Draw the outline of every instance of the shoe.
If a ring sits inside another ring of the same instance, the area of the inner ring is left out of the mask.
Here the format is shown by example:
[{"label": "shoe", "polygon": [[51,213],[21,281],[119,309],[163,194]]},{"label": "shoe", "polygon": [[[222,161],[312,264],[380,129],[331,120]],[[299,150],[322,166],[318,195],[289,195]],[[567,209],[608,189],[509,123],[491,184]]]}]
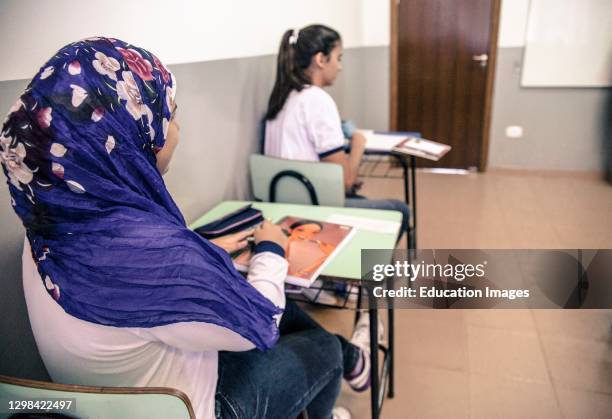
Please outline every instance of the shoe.
[{"label": "shoe", "polygon": [[[369,314],[367,310],[361,310],[357,323],[355,325],[351,339],[351,343],[354,343],[356,346],[363,347],[362,340],[369,351],[370,345],[369,332],[370,318]],[[383,343],[384,341],[385,327],[384,323],[378,315],[378,325],[377,329],[378,339],[378,343]]]},{"label": "shoe", "polygon": [[337,406],[333,408],[332,413],[332,419],[351,419],[351,414],[349,410],[341,406]]},{"label": "shoe", "polygon": [[[354,391],[361,392],[367,390],[370,385],[371,366],[370,363],[370,333],[369,329],[370,323],[369,314],[366,312],[361,312],[350,340],[350,343],[360,348],[360,356],[354,369],[349,374],[345,375],[349,385]],[[378,342],[382,342],[384,335],[384,323],[379,318],[378,325]]]},{"label": "shoe", "polygon": [[319,304],[336,305],[339,300],[333,294],[327,291],[323,290],[324,284],[322,280],[318,279],[312,283],[310,288],[303,288],[302,293],[306,298],[312,302],[321,303]]}]

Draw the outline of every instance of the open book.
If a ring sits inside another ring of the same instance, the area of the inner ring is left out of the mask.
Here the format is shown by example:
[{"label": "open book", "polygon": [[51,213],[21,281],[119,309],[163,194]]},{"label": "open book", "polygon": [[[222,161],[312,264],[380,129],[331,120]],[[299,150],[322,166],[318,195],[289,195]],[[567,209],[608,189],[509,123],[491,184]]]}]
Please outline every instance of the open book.
[{"label": "open book", "polygon": [[[286,283],[308,288],[313,283],[328,264],[350,240],[355,232],[355,228],[350,226],[289,216],[281,219],[278,223],[289,238],[286,256],[289,263],[289,269]],[[233,257],[234,264],[238,270],[246,272],[252,255],[252,250],[248,248]]]},{"label": "open book", "polygon": [[369,130],[358,130],[366,137],[366,150],[371,151],[394,152],[412,155],[436,161],[445,155],[452,148],[444,144],[399,133],[381,133]]},{"label": "open book", "polygon": [[408,137],[392,148],[392,151],[424,158],[435,161],[437,161],[451,150],[451,146],[424,139],[413,137]]}]

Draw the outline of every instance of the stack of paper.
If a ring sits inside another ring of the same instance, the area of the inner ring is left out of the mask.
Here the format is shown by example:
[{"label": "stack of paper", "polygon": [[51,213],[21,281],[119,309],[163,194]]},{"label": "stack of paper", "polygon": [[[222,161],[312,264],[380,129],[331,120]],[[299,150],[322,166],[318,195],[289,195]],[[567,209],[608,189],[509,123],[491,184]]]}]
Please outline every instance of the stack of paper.
[{"label": "stack of paper", "polygon": [[408,138],[406,135],[390,134],[386,134],[376,133],[370,130],[359,130],[359,132],[365,136],[366,140],[366,150],[371,151],[386,151],[390,152],[394,147],[404,140]]}]

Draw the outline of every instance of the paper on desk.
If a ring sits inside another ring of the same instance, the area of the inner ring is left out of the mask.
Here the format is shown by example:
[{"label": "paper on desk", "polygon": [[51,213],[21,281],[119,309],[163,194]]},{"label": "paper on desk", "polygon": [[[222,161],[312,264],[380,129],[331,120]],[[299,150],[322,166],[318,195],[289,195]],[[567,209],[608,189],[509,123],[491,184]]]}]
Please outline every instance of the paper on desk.
[{"label": "paper on desk", "polygon": [[357,228],[358,230],[369,231],[388,234],[397,234],[400,227],[401,223],[397,222],[373,219],[362,217],[339,214],[332,214],[327,218],[327,222],[351,226]]},{"label": "paper on desk", "polygon": [[413,148],[417,150],[420,150],[426,153],[434,155],[438,155],[444,152],[448,147],[447,145],[441,144],[426,140],[417,138],[412,138],[403,145],[406,147]]},{"label": "paper on desk", "polygon": [[370,130],[359,130],[360,133],[363,134],[366,139],[366,150],[377,151],[391,151],[393,147],[397,145],[402,141],[407,138],[405,135],[389,134],[384,134],[376,133]]}]

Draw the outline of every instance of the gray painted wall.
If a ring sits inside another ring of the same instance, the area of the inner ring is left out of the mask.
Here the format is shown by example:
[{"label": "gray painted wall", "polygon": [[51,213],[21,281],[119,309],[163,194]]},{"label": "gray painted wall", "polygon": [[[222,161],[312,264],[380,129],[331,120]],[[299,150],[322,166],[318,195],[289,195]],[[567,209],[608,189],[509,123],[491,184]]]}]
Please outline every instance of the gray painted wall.
[{"label": "gray painted wall", "polygon": [[[247,163],[250,154],[259,148],[258,121],[263,115],[274,79],[275,56],[257,57],[177,65],[171,66],[178,82],[177,99],[181,139],[169,172],[165,178],[168,187],[189,223],[222,200],[248,198],[250,194]],[[39,379],[48,378],[37,352],[30,329],[21,284],[20,259],[24,232],[10,205],[8,191],[3,176],[0,185],[0,247],[0,279],[3,290],[0,294],[0,374]],[[352,119],[362,126],[383,129],[387,129],[388,111],[388,49],[384,47],[350,49],[345,51],[343,72],[330,93],[335,97],[343,118]],[[0,115],[9,109],[26,85],[27,80],[0,82]]]},{"label": "gray painted wall", "polygon": [[[14,213],[12,209],[4,175],[2,174],[0,184],[0,282],[2,289],[0,293],[0,374],[45,379],[47,375],[35,345],[34,339],[30,329],[21,283],[21,255],[24,236],[24,231],[20,221]],[[0,82],[0,120],[4,121],[4,114],[15,101],[27,85],[27,81]]]},{"label": "gray painted wall", "polygon": [[[498,52],[490,136],[489,167],[496,167],[547,170],[604,171],[606,156],[604,151],[611,141],[608,124],[612,117],[609,106],[612,95],[612,88],[520,88],[520,81],[523,53],[523,48],[499,48]],[[524,130],[524,136],[519,139],[510,139],[505,136],[505,127],[509,125],[521,125]]]}]

